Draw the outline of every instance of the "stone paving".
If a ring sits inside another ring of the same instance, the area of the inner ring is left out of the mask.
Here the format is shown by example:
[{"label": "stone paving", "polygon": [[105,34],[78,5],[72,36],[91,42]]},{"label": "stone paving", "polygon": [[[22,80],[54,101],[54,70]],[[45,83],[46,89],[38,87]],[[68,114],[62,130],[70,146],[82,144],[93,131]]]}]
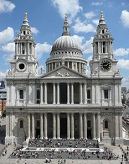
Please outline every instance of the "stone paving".
[{"label": "stone paving", "polygon": [[[92,159],[88,160],[90,159],[66,159],[66,164],[129,164],[129,162],[125,161],[123,157],[123,161],[122,159],[122,155],[127,154],[129,151],[127,148],[127,146],[117,147],[119,146],[104,145],[104,147],[108,148],[110,150],[117,156],[119,156],[119,158],[115,160],[109,160],[105,159],[101,160],[96,158]],[[3,156],[2,154],[0,157],[0,164],[26,164],[42,164],[46,162],[45,157],[44,155],[44,159],[33,159],[35,158],[27,159],[20,159],[20,160],[17,158],[10,158],[10,156],[15,149],[15,146],[13,145],[9,145],[5,148],[5,146],[3,142],[2,141],[4,136],[5,138],[5,134],[3,131],[1,136],[0,134],[0,153],[4,147],[7,152],[6,155]],[[51,162],[53,164],[62,164],[65,162],[61,159],[52,159]],[[5,119],[1,119],[3,120],[0,120],[0,133],[2,128],[2,130],[3,130],[5,122]]]}]

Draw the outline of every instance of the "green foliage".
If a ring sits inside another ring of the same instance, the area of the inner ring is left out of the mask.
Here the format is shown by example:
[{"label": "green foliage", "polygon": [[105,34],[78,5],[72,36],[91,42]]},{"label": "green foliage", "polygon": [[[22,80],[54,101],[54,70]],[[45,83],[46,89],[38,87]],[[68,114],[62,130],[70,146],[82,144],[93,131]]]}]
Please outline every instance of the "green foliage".
[{"label": "green foliage", "polygon": [[2,114],[2,117],[6,117],[6,110],[4,110]]}]

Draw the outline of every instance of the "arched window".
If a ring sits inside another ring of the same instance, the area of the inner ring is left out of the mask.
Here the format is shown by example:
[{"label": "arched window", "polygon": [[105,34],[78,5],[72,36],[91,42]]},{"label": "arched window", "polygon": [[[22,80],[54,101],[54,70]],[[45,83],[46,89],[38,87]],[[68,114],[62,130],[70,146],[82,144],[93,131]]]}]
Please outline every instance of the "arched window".
[{"label": "arched window", "polygon": [[20,128],[23,128],[23,120],[21,120],[20,123]]},{"label": "arched window", "polygon": [[108,121],[106,119],[104,123],[104,128],[107,129],[108,129]]}]

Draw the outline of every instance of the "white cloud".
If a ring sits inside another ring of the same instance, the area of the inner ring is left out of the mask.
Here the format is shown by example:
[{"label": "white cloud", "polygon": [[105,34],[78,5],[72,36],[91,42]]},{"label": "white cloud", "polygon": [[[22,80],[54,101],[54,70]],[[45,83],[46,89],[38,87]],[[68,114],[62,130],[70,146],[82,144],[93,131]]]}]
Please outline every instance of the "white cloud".
[{"label": "white cloud", "polygon": [[95,19],[91,21],[96,25],[98,25],[99,21],[98,19]]},{"label": "white cloud", "polygon": [[11,12],[15,7],[15,6],[12,2],[4,0],[0,0],[0,13]]},{"label": "white cloud", "polygon": [[54,7],[58,8],[60,14],[63,19],[64,19],[65,15],[66,14],[70,15],[70,21],[72,21],[72,20],[76,15],[76,14],[82,10],[83,9],[79,4],[79,0],[71,0],[73,1],[69,0],[51,0]]},{"label": "white cloud", "polygon": [[129,70],[129,60],[121,59],[119,59],[118,62],[118,68],[126,70]]},{"label": "white cloud", "polygon": [[119,48],[114,51],[114,55],[119,56],[125,56],[129,54],[129,48],[125,49],[123,48]]},{"label": "white cloud", "polygon": [[94,26],[91,24],[86,24],[86,22],[81,22],[79,18],[77,18],[76,21],[76,23],[73,27],[73,28],[76,33],[83,32],[87,33],[90,32],[95,32],[96,31]]},{"label": "white cloud", "polygon": [[83,53],[84,54],[94,53],[93,52],[93,47],[92,46],[93,38],[92,36],[89,40],[85,40],[85,37],[76,35],[73,36],[73,37],[79,45],[80,46]]},{"label": "white cloud", "polygon": [[5,73],[0,71],[0,80],[3,80],[6,76],[7,73],[5,71]]},{"label": "white cloud", "polygon": [[37,28],[33,27],[31,27],[31,29],[32,33],[37,35],[39,32]]},{"label": "white cloud", "polygon": [[90,5],[95,6],[99,6],[103,5],[103,2],[92,2],[92,4]]},{"label": "white cloud", "polygon": [[14,32],[13,28],[9,27],[3,31],[0,32],[0,44],[3,44],[13,40],[14,36]]},{"label": "white cloud", "polygon": [[91,73],[88,66],[86,70],[86,75],[89,76],[90,76]]},{"label": "white cloud", "polygon": [[42,43],[44,44],[38,43],[36,46],[36,54],[37,60],[41,59],[42,55],[45,53],[50,53],[51,49],[52,46],[50,45],[46,42]]},{"label": "white cloud", "polygon": [[93,53],[93,46],[92,45],[93,41],[93,37],[90,38],[90,39],[85,42],[82,46],[83,52],[83,54],[86,54]]},{"label": "white cloud", "polygon": [[123,25],[125,27],[129,28],[129,11],[125,10],[123,10],[121,14],[121,17],[120,18]]},{"label": "white cloud", "polygon": [[74,35],[71,37],[73,37],[76,42],[77,42],[80,47],[82,47],[82,44],[85,39],[85,37],[83,36]]},{"label": "white cloud", "polygon": [[1,51],[3,51],[3,56],[5,63],[5,65],[8,65],[10,61],[12,61],[14,57],[15,47],[15,43],[9,43],[5,45],[4,44],[1,48]]},{"label": "white cloud", "polygon": [[3,46],[2,45],[2,50],[5,52],[10,53],[14,53],[15,49],[15,43],[9,43],[7,44]]},{"label": "white cloud", "polygon": [[128,77],[124,77],[122,80],[122,86],[124,86],[128,88],[129,90],[129,75]]},{"label": "white cloud", "polygon": [[85,13],[84,15],[86,18],[87,19],[92,19],[95,15],[95,13],[93,12],[87,12],[89,13]]}]

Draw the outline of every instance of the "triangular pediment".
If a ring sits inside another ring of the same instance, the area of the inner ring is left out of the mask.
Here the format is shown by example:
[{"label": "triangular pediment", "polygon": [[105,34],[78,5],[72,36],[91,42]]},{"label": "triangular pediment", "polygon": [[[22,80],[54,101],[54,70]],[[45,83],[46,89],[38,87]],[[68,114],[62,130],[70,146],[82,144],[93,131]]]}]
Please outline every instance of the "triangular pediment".
[{"label": "triangular pediment", "polygon": [[40,78],[84,78],[85,76],[79,73],[77,73],[77,72],[70,69],[64,66],[60,67],[52,71],[41,76]]}]

